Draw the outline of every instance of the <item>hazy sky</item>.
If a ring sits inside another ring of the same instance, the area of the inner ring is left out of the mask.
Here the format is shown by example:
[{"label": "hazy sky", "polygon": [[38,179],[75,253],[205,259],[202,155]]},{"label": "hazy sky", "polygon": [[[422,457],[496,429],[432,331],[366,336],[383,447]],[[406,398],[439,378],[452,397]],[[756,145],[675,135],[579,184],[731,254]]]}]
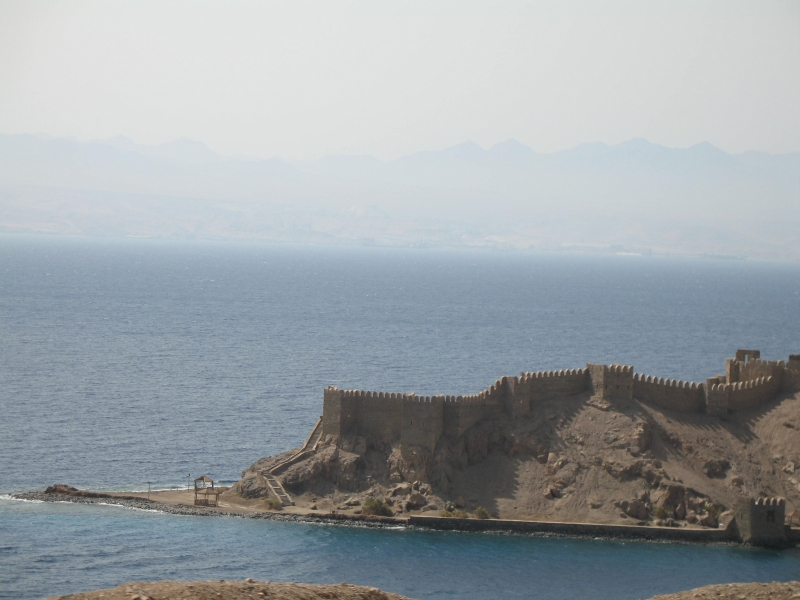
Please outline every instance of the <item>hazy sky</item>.
[{"label": "hazy sky", "polygon": [[636,136],[673,147],[708,141],[732,153],[755,149],[771,152],[800,151],[800,1],[530,2],[386,2],[304,1],[270,2],[114,2],[44,2],[4,0],[0,5],[0,132],[8,133],[38,132],[89,139],[123,134],[148,145],[183,137],[202,140],[219,153],[310,158],[328,154],[373,154],[386,158],[425,149],[437,149],[471,139],[486,147],[512,137],[542,152],[563,149],[588,141],[619,142]]}]

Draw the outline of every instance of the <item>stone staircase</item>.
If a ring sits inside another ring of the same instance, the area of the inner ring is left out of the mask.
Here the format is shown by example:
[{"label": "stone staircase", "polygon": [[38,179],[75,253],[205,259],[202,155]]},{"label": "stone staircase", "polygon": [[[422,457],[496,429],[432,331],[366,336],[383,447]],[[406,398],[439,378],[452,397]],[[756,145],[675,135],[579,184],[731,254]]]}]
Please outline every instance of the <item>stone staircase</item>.
[{"label": "stone staircase", "polygon": [[294,502],[285,490],[279,480],[275,476],[268,472],[262,472],[274,496],[281,502],[283,506],[294,505]]},{"label": "stone staircase", "polygon": [[322,417],[320,417],[312,431],[299,451],[270,469],[260,472],[265,478],[274,496],[281,502],[283,506],[294,505],[295,503],[277,478],[276,476],[285,469],[316,452],[319,442],[322,436]]},{"label": "stone staircase", "polygon": [[316,451],[323,432],[322,423],[322,418],[321,416],[303,447],[303,449]]}]

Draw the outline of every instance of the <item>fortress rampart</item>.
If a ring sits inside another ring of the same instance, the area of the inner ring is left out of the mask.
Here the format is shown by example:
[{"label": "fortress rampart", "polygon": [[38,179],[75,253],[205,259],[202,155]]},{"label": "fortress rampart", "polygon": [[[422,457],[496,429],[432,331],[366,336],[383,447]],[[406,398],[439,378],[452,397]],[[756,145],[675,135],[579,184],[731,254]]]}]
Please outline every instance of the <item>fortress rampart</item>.
[{"label": "fortress rampart", "polygon": [[513,377],[503,377],[479,394],[463,396],[418,396],[412,393],[395,393],[328,388],[324,390],[323,434],[338,437],[357,436],[389,443],[398,442],[405,448],[420,447],[432,452],[441,437],[458,438],[479,421],[497,415],[515,418],[530,414],[541,401],[587,393],[610,402],[635,400],[678,412],[704,413],[725,419],[730,412],[752,409],[772,400],[780,393],[800,389],[800,355],[791,355],[788,361],[762,361],[757,350],[738,350],[735,358],[726,360],[726,374],[710,378],[704,383],[684,382],[635,373],[632,366],[587,364],[586,368],[521,374]]},{"label": "fortress rampart", "polygon": [[699,384],[635,374],[633,380],[633,396],[646,403],[653,404],[662,408],[684,412],[703,412],[705,405],[705,391],[703,383]]}]

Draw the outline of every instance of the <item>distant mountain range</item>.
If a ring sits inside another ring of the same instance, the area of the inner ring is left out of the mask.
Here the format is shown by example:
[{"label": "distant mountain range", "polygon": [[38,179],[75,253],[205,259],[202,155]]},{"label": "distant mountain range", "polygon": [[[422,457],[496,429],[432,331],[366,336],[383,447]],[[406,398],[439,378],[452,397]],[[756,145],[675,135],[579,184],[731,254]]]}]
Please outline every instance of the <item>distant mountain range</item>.
[{"label": "distant mountain range", "polygon": [[471,141],[439,151],[421,152],[385,162],[371,156],[330,156],[314,161],[256,160],[221,157],[200,142],[184,139],[153,146],[140,145],[124,137],[88,142],[42,136],[0,134],[0,230],[95,235],[254,239],[297,242],[429,246],[477,246],[490,248],[725,255],[800,260],[800,153],[773,155],[753,151],[733,156],[705,142],[685,149],[668,148],[636,138],[615,146],[590,142],[566,151],[542,154],[512,139],[485,150]]}]

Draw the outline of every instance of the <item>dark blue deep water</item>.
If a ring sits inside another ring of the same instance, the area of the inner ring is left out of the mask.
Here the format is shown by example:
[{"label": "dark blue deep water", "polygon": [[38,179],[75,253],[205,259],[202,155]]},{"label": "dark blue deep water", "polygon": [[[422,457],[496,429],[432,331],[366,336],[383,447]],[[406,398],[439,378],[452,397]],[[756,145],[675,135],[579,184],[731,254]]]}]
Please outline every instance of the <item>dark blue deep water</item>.
[{"label": "dark blue deep water", "polygon": [[[698,381],[719,372],[737,347],[759,348],[767,359],[800,352],[800,267],[796,265],[676,259],[341,248],[0,236],[0,493],[37,489],[56,481],[96,489],[138,489],[177,486],[190,473],[232,482],[256,458],[300,445],[320,413],[323,386],[454,394],[478,392],[504,373],[581,367],[587,362],[631,363],[641,372]],[[180,517],[111,507],[29,503],[0,498],[0,598],[32,598],[147,579],[243,578],[368,584],[420,598],[638,598],[716,582],[800,579],[800,553],[731,548],[354,529],[225,518]],[[198,541],[213,551],[196,552]]]}]

